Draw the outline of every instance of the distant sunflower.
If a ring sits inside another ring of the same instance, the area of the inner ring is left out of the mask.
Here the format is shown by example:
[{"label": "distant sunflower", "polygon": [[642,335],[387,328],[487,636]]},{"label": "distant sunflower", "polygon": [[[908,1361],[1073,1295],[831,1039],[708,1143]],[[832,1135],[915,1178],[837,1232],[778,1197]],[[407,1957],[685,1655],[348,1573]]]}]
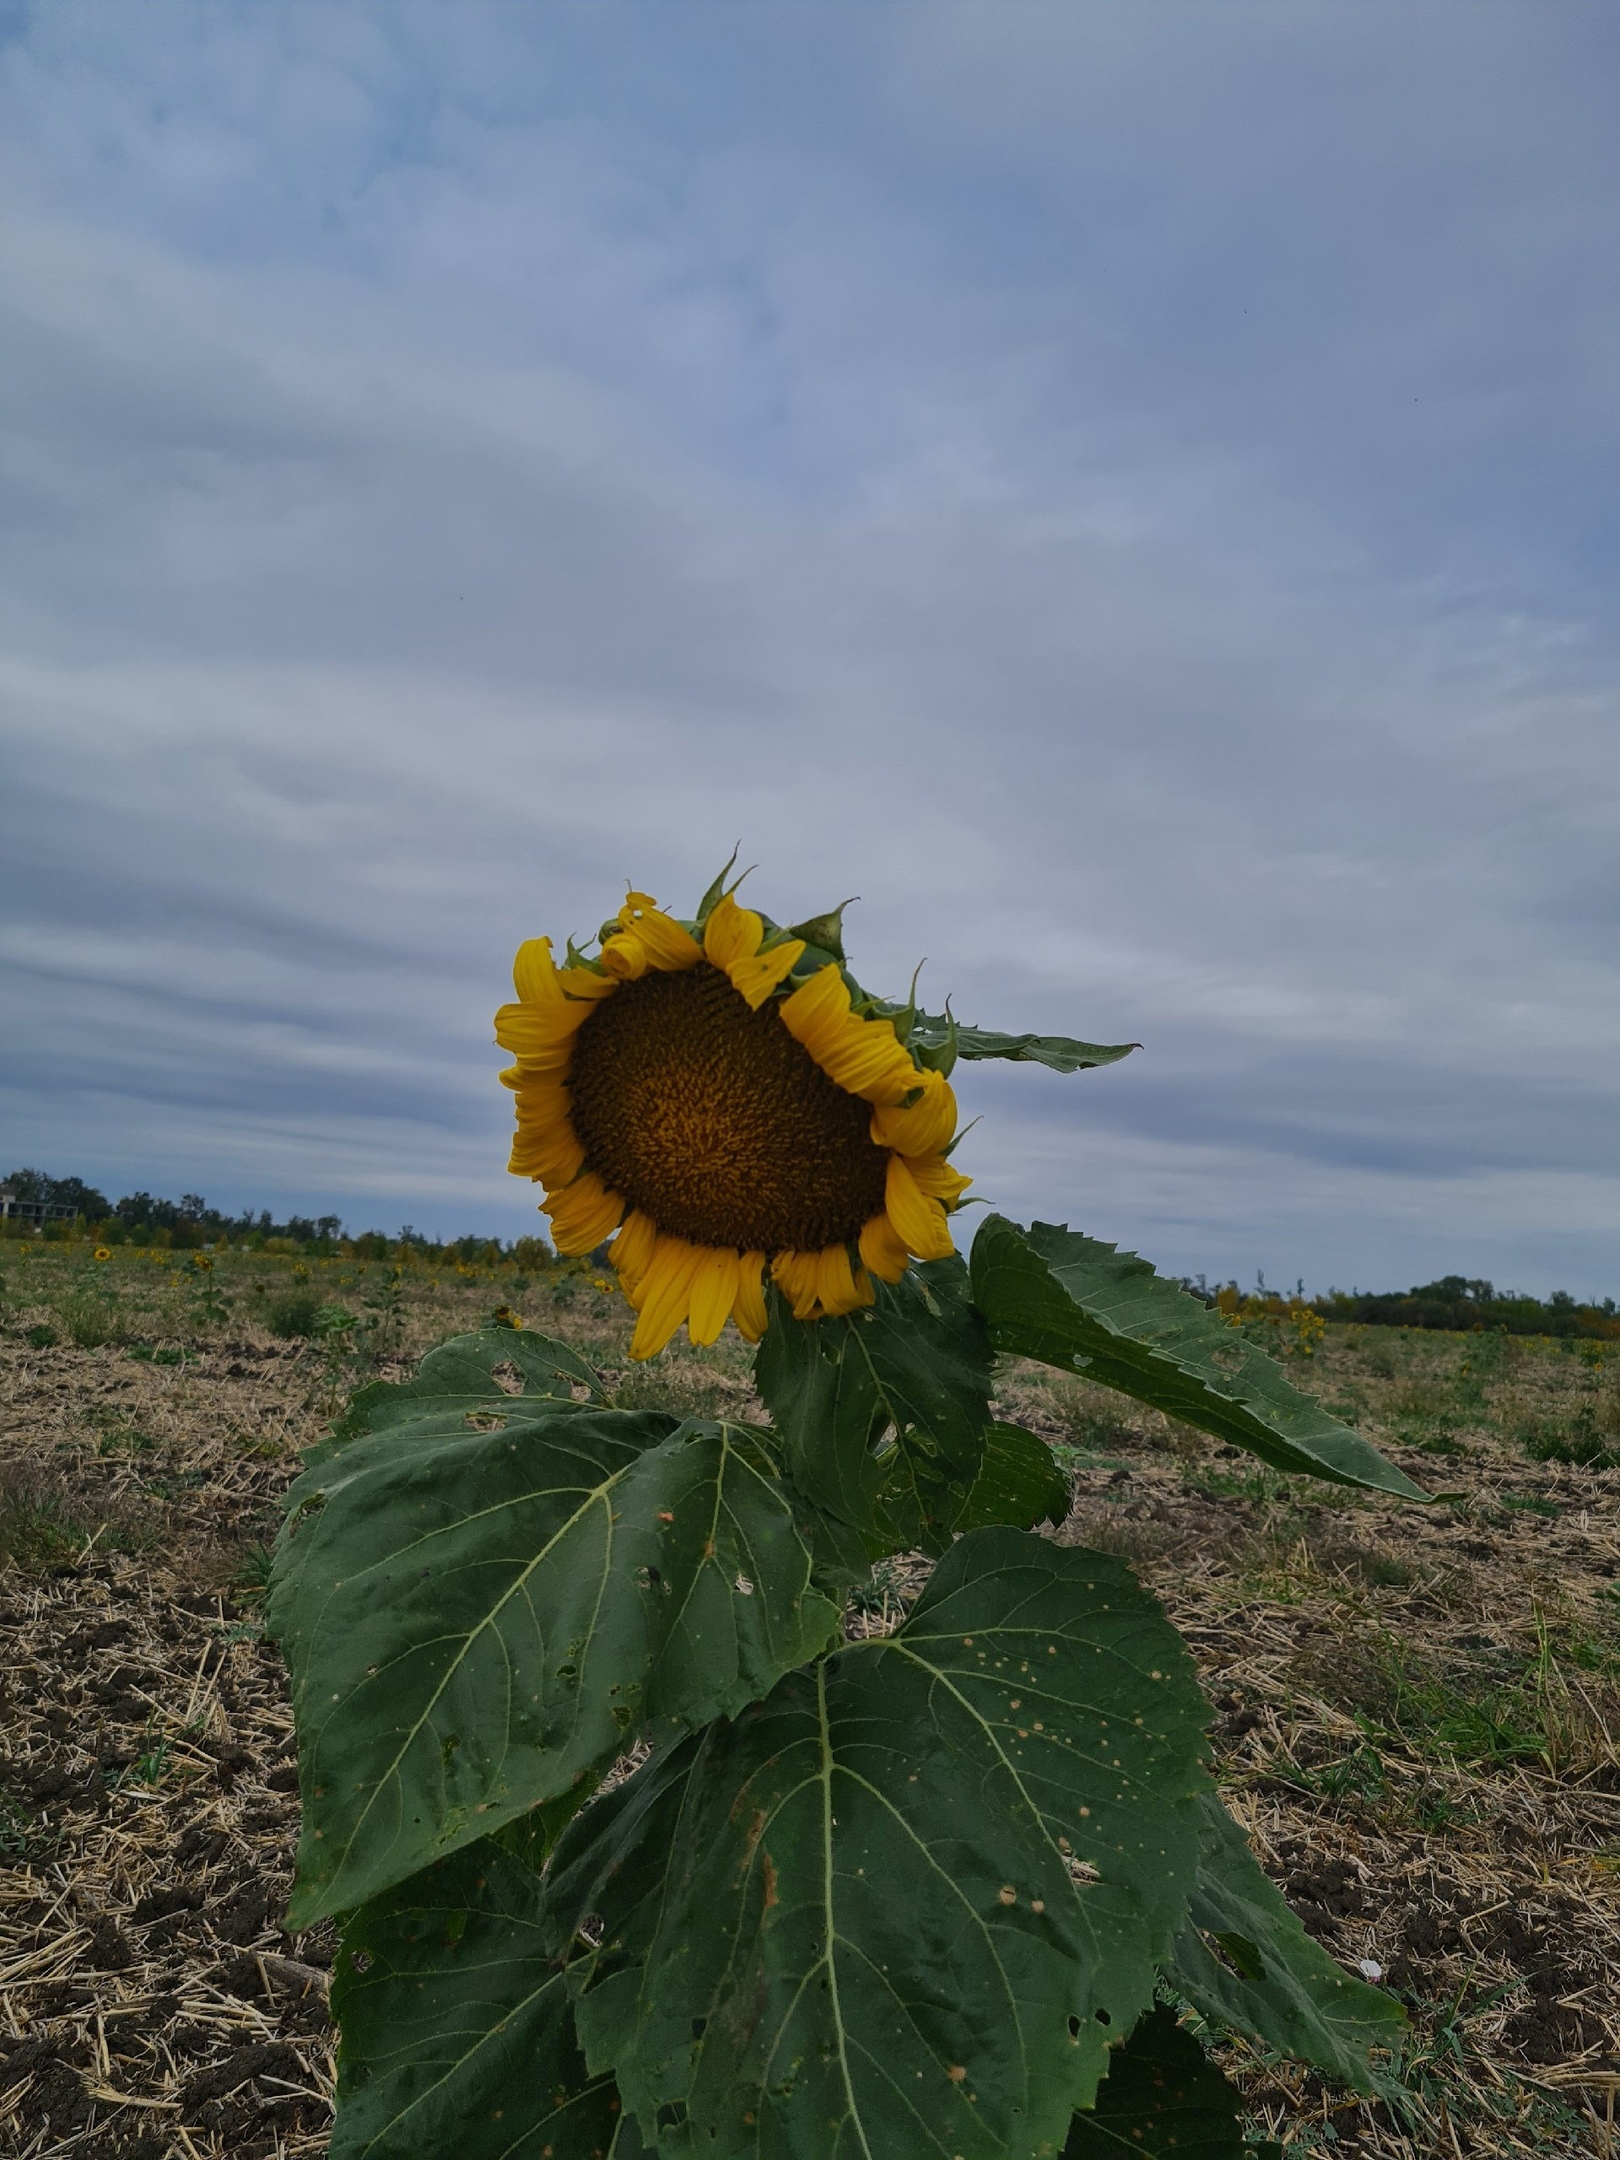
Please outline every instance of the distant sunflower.
[{"label": "distant sunflower", "polygon": [[690,928],[631,891],[593,961],[571,954],[560,969],[545,937],[524,943],[514,965],[517,1000],[497,1013],[496,1039],[517,1061],[501,1078],[516,1094],[517,1129],[509,1169],[546,1186],[544,1203],[560,1253],[586,1253],[612,1236],[611,1258],[638,1320],[629,1355],[640,1360],[661,1350],[684,1320],[695,1343],[714,1342],[729,1316],[750,1342],[765,1332],[767,1272],[800,1320],[849,1312],[873,1301],[872,1276],[896,1282],[911,1258],[940,1259],[954,1250],[947,1219],[968,1183],[946,1160],[956,1129],[956,1098],[943,1073],[918,1066],[890,1018],[862,1016],[836,959],[792,977],[808,947],[725,894]]}]

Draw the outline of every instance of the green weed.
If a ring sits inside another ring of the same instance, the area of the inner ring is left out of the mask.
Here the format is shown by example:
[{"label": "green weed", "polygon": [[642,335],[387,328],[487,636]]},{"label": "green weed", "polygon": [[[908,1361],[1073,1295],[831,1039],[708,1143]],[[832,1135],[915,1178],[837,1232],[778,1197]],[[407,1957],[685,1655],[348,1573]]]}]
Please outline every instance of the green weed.
[{"label": "green weed", "polygon": [[288,1291],[273,1300],[267,1310],[266,1323],[272,1333],[283,1339],[313,1339],[320,1331],[320,1314],[322,1301],[313,1290],[297,1288]]},{"label": "green weed", "polygon": [[1521,1420],[1512,1435],[1534,1461],[1565,1463],[1590,1469],[1620,1469],[1620,1402],[1608,1401],[1602,1403],[1582,1402],[1569,1415],[1547,1415]]},{"label": "green weed", "polygon": [[19,1807],[4,1793],[0,1791],[0,1859],[25,1864],[45,1858],[57,1841],[45,1824]]},{"label": "green weed", "polygon": [[28,1574],[42,1573],[71,1563],[94,1535],[96,1526],[87,1522],[68,1503],[65,1496],[18,1467],[0,1473],[0,1565],[9,1564]]},{"label": "green weed", "polygon": [[268,1593],[274,1562],[274,1553],[271,1547],[258,1541],[245,1550],[230,1585],[233,1594],[247,1604],[261,1603]]},{"label": "green weed", "polygon": [[1182,1487],[1187,1493],[1207,1499],[1239,1498],[1265,1506],[1297,1498],[1297,1481],[1263,1468],[1225,1471],[1205,1463],[1189,1462],[1183,1459],[1180,1470]]}]

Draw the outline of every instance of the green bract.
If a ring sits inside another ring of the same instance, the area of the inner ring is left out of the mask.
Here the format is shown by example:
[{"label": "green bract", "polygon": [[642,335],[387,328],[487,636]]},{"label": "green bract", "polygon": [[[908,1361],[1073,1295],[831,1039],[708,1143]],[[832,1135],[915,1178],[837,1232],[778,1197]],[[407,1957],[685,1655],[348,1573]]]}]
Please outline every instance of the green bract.
[{"label": "green bract", "polygon": [[[407,1381],[360,1389],[293,1489],[269,1609],[292,1671],[305,1818],[291,1920],[342,1915],[333,2004],[341,2029],[336,2160],[1109,2160],[1120,2153],[1230,2160],[1244,2152],[1238,2095],[1207,2059],[1183,2011],[1371,2090],[1401,2013],[1310,1941],[1255,1862],[1204,1771],[1206,1707],[1177,1633],[1120,1561],[1043,1535],[1068,1516],[1069,1485],[1046,1443],[994,1407],[996,1357],[1028,1356],[1118,1389],[1281,1468],[1414,1498],[1418,1489],[1201,1304],[1137,1259],[1069,1230],[989,1216],[970,1255],[912,1265],[861,1309],[801,1322],[773,1290],[755,1378],[770,1423],[717,1423],[616,1406],[595,1369],[570,1346],[504,1326],[439,1346]],[[934,1086],[955,1058],[1034,1059],[1061,1071],[1113,1062],[1129,1047],[989,1033],[876,1002]],[[844,1600],[873,1566],[905,1551],[937,1561],[926,1588],[890,1634],[845,1629]],[[842,962],[837,911],[796,932]]]}]

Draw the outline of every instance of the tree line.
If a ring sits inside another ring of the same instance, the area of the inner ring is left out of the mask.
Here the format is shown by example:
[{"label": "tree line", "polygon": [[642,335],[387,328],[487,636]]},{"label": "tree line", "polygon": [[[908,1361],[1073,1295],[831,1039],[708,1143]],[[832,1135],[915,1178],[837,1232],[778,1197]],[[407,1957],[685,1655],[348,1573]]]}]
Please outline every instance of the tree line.
[{"label": "tree line", "polygon": [[77,1177],[56,1178],[36,1169],[23,1168],[0,1180],[18,1201],[70,1210],[63,1222],[77,1223],[109,1244],[154,1241],[179,1250],[220,1243],[261,1247],[273,1241],[319,1255],[350,1246],[359,1258],[399,1257],[402,1248],[423,1257],[447,1257],[487,1263],[514,1257],[531,1266],[554,1257],[543,1239],[529,1236],[508,1243],[475,1234],[444,1242],[427,1238],[406,1224],[394,1237],[373,1229],[350,1236],[338,1215],[274,1217],[270,1211],[247,1209],[233,1216],[210,1206],[202,1195],[185,1193],[176,1201],[141,1190],[113,1201],[102,1191]]}]

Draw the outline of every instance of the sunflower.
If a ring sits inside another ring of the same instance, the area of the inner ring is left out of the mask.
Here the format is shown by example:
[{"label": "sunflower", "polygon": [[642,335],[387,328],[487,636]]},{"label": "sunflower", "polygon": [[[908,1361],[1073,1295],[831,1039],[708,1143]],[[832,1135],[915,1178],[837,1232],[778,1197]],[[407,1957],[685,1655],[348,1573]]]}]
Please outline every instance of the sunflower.
[{"label": "sunflower", "polygon": [[516,998],[496,1015],[496,1039],[517,1061],[500,1077],[516,1096],[517,1129],[509,1169],[542,1184],[557,1250],[580,1255],[609,1240],[621,1287],[639,1316],[629,1355],[642,1360],[660,1351],[684,1321],[694,1343],[713,1343],[730,1317],[750,1342],[765,1332],[767,1277],[777,1284],[797,1320],[847,1313],[874,1301],[873,1277],[897,1282],[911,1259],[942,1259],[954,1250],[947,1219],[968,1183],[946,1159],[956,1133],[956,1098],[943,1072],[920,1065],[904,1043],[905,1020],[853,993],[840,962],[722,894],[689,926],[633,890],[590,959],[573,949],[559,968],[548,938],[526,941],[514,962]]}]

